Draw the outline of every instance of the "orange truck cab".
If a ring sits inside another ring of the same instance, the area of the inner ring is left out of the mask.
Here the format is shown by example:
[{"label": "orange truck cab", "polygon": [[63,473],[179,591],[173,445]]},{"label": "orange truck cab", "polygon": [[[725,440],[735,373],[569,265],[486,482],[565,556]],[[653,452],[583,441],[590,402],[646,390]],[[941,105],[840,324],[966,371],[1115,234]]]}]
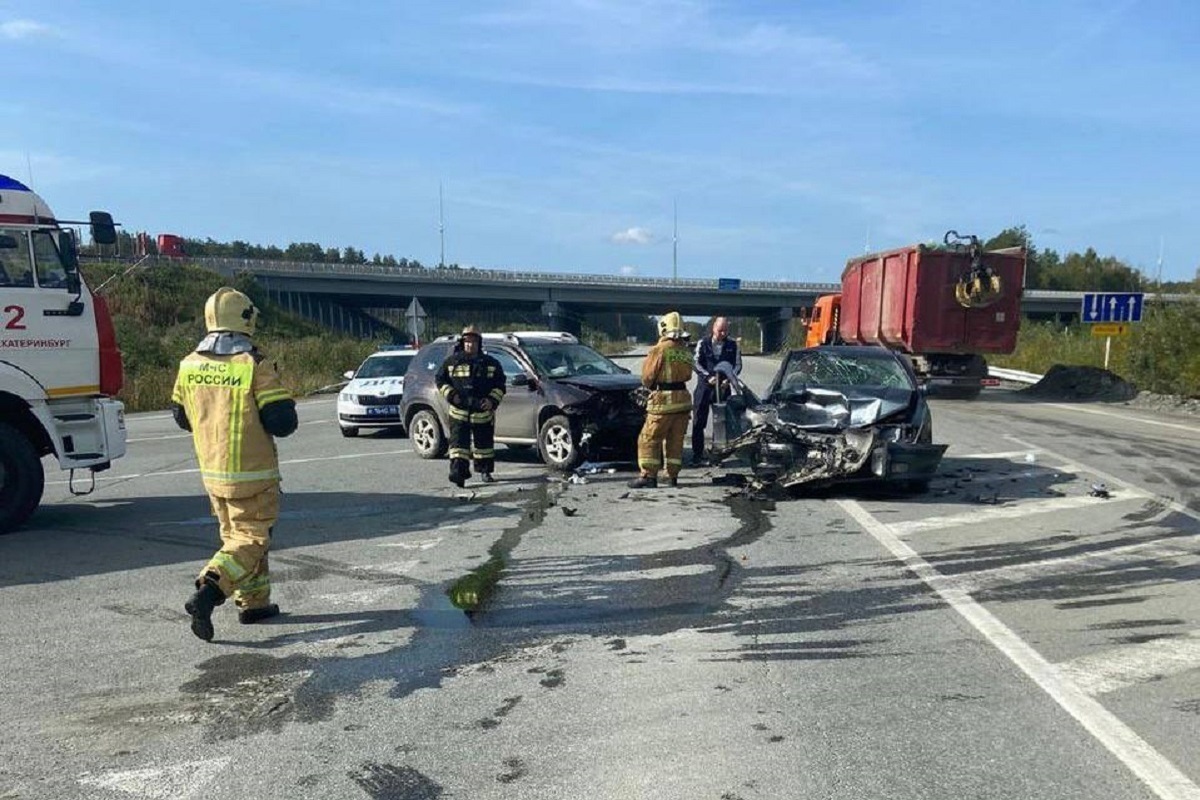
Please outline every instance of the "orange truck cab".
[{"label": "orange truck cab", "polygon": [[825,344],[836,344],[839,340],[838,334],[841,300],[841,294],[823,295],[816,300],[809,319],[806,334],[805,347],[813,347]]}]

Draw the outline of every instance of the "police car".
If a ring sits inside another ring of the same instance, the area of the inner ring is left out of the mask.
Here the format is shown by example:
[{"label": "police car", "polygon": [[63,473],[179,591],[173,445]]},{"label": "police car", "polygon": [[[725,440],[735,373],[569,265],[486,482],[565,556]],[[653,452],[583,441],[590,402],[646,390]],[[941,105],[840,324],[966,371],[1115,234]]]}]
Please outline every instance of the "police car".
[{"label": "police car", "polygon": [[361,428],[404,428],[400,410],[405,374],[417,350],[409,348],[395,348],[385,347],[367,357],[356,371],[347,371],[344,376],[350,381],[339,393],[337,404],[337,418],[342,435],[348,437],[357,436]]}]

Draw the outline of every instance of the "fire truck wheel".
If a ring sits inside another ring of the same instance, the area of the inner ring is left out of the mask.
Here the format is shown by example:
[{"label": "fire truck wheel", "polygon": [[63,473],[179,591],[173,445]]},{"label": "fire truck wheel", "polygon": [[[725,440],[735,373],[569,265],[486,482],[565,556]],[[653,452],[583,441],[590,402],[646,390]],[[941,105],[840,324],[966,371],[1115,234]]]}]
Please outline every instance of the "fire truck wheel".
[{"label": "fire truck wheel", "polygon": [[40,503],[44,487],[44,471],[38,454],[29,440],[16,429],[6,423],[0,423],[0,534],[8,533],[24,523]]}]

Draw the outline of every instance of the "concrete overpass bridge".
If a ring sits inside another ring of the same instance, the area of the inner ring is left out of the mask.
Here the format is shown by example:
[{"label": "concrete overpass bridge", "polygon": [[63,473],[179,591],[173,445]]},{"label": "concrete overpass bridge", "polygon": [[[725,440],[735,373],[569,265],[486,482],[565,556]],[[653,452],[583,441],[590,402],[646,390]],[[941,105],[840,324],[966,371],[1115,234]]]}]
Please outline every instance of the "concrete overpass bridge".
[{"label": "concrete overpass bridge", "polygon": [[[365,335],[378,332],[379,320],[365,313],[366,309],[405,309],[415,297],[431,315],[463,310],[514,309],[544,318],[546,328],[579,332],[582,314],[611,312],[655,314],[675,309],[685,315],[706,316],[716,314],[757,319],[761,326],[763,351],[776,350],[785,341],[790,320],[812,306],[818,296],[840,290],[840,284],[741,280],[735,287],[725,279],[665,279],[628,276],[450,268],[413,268],[367,264],[333,264],[211,258],[189,260],[229,276],[250,272],[278,304],[313,320]],[[1027,290],[1022,301],[1022,313],[1032,318],[1068,321],[1079,316],[1083,292]],[[1187,296],[1167,295],[1164,299],[1176,301]]]}]

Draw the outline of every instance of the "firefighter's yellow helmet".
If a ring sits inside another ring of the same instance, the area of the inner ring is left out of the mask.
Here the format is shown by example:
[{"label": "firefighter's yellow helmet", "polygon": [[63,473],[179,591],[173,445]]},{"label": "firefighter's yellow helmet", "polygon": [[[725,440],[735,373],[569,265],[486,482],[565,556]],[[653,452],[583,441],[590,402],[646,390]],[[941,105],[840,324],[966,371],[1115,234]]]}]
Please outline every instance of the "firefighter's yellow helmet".
[{"label": "firefighter's yellow helmet", "polygon": [[668,312],[658,319],[658,332],[660,338],[680,339],[686,337],[682,319],[678,312]]},{"label": "firefighter's yellow helmet", "polygon": [[259,311],[247,295],[230,287],[221,287],[207,299],[205,306],[205,323],[208,332],[221,331],[240,332],[249,335],[254,334]]}]

